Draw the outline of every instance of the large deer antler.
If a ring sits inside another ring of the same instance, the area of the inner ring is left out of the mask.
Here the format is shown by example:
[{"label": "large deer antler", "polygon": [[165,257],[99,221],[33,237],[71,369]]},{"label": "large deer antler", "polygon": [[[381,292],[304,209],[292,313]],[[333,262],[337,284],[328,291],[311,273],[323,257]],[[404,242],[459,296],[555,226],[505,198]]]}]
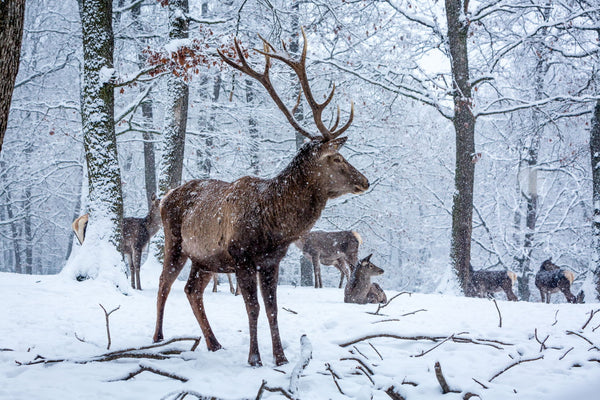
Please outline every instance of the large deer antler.
[{"label": "large deer antler", "polygon": [[306,35],[302,27],[303,45],[303,50],[299,61],[292,60],[289,54],[283,55],[277,52],[273,45],[259,35],[259,37],[263,42],[263,50],[254,49],[265,56],[265,68],[262,74],[258,72],[249,66],[237,39],[234,39],[235,51],[241,63],[237,63],[223,54],[220,50],[217,50],[222,59],[231,66],[259,81],[267,90],[267,91],[284,114],[292,126],[299,132],[312,140],[316,138],[303,128],[299,124],[285,105],[277,93],[270,80],[269,71],[271,64],[271,58],[279,60],[291,67],[297,75],[304,94],[312,111],[314,121],[324,140],[328,141],[337,137],[347,130],[353,121],[354,111],[354,102],[351,103],[351,109],[349,118],[345,125],[336,130],[339,123],[340,115],[340,110],[338,106],[336,120],[332,127],[328,129],[322,121],[322,114],[333,98],[335,91],[335,83],[330,93],[323,103],[318,103],[315,99],[312,93],[306,71],[306,64],[307,44]]}]

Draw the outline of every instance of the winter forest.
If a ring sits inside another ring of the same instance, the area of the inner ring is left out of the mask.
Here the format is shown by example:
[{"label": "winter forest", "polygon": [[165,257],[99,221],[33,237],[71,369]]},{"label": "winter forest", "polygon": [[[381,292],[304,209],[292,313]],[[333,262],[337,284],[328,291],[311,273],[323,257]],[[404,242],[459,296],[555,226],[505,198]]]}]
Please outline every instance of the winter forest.
[{"label": "winter forest", "polygon": [[[338,152],[370,181],[368,189],[360,194],[347,193],[328,201],[312,230],[358,232],[361,238],[359,258],[372,254],[371,261],[386,272],[374,279],[392,297],[394,293],[453,295],[457,303],[479,294],[471,283],[474,270],[515,272],[514,293],[522,308],[543,300],[534,280],[545,259],[573,273],[571,292],[594,304],[600,299],[600,5],[597,0],[290,0],[0,0],[0,53],[4,69],[16,58],[19,74],[0,76],[0,272],[8,277],[57,275],[74,282],[105,280],[130,295],[130,269],[121,252],[126,236],[124,219],[150,215],[154,200],[191,179],[218,179],[229,183],[247,175],[270,179],[285,169],[307,140],[300,130],[321,136],[319,124],[343,130],[348,139]],[[280,264],[278,283],[287,289],[314,285],[313,266],[293,244]],[[165,233],[160,229],[143,252],[141,275],[163,263]],[[300,129],[293,125],[261,81],[231,66],[223,57],[262,73],[268,64],[270,83]],[[341,276],[337,268],[321,266],[324,293],[332,298]],[[299,61],[306,44],[305,83],[280,56]],[[10,38],[18,8],[24,14],[21,45]],[[74,235],[73,221],[89,213],[84,243]],[[411,388],[381,398],[429,398],[426,391],[411,397]],[[309,84],[316,102],[329,104],[317,113],[303,84]],[[155,312],[156,293],[142,293],[151,313]],[[595,314],[587,307],[573,314],[579,320]],[[343,392],[334,371],[324,373]],[[552,303],[567,302],[561,293],[552,295]],[[398,313],[422,307],[411,296],[412,307]],[[151,326],[139,336],[151,340]],[[537,347],[547,348],[536,332]],[[189,264],[178,279],[186,281]],[[334,332],[343,334],[345,327],[335,325]],[[158,272],[153,275],[153,289],[158,285]],[[380,398],[363,393],[353,398]]]}]

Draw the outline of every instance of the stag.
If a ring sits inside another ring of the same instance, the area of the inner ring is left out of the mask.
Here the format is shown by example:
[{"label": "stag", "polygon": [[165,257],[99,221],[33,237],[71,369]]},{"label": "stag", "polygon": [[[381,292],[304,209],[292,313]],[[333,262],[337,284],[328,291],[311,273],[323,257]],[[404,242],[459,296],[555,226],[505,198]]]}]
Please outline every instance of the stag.
[{"label": "stag", "polygon": [[573,295],[570,289],[574,280],[574,276],[573,272],[567,269],[562,269],[551,261],[551,259],[543,261],[535,278],[535,284],[540,292],[541,300],[543,302],[550,303],[550,295],[559,291],[563,293],[569,303],[583,303],[584,297],[584,292],[580,291],[577,296]]},{"label": "stag", "polygon": [[314,271],[314,284],[315,288],[323,288],[322,284],[320,264],[327,265],[332,265],[341,272],[339,288],[341,288],[345,276],[347,280],[358,260],[358,253],[359,247],[362,243],[362,239],[358,233],[354,231],[340,231],[334,232],[312,231],[307,234],[302,236],[294,243],[302,252],[304,256],[312,262]]},{"label": "stag", "polygon": [[[323,103],[318,103],[312,94],[306,72],[307,41],[303,30],[304,45],[300,59],[295,61],[286,52],[278,53],[270,43],[263,39],[264,51],[256,50],[265,57],[264,73],[258,72],[249,65],[237,39],[233,42],[239,63],[219,51],[219,55],[227,64],[260,82],[295,129],[310,140],[304,144],[287,167],[270,180],[247,176],[230,183],[218,180],[192,180],[170,191],[161,202],[161,212],[165,234],[165,256],[157,296],[157,316],[154,342],[163,340],[163,323],[165,304],[172,284],[188,259],[192,265],[185,292],[202,331],[209,351],[215,351],[221,348],[209,324],[203,304],[203,292],[214,273],[235,273],[246,306],[250,337],[248,363],[253,366],[262,366],[257,339],[257,321],[259,313],[257,281],[260,287],[270,329],[273,354],[276,366],[287,363],[280,339],[277,316],[277,285],[280,263],[291,243],[310,230],[320,216],[328,200],[349,193],[357,194],[365,192],[369,186],[368,179],[349,163],[338,151],[348,138],[339,136],[349,128],[353,118],[353,105],[347,123],[338,130],[339,114],[335,124],[328,129],[321,117],[323,110],[333,98],[335,87]],[[299,80],[320,135],[313,135],[300,126],[278,95],[270,80],[269,71],[273,59],[281,61],[292,68]]]},{"label": "stag", "polygon": [[517,279],[517,277],[515,273],[511,271],[496,271],[474,270],[471,264],[470,266],[469,264],[471,280],[471,284],[474,292],[478,297],[486,297],[493,296],[493,293],[497,292],[504,291],[509,301],[517,301],[518,299],[514,293],[512,288]]},{"label": "stag", "polygon": [[383,274],[384,270],[378,267],[370,261],[372,254],[362,259],[355,267],[346,286],[344,294],[344,303],[351,303],[365,304],[370,303],[383,303],[387,302],[386,295],[379,285],[371,282],[371,277]]},{"label": "stag", "polygon": [[156,234],[162,225],[160,213],[160,200],[153,194],[151,199],[150,208],[148,213],[144,218],[128,217],[123,219],[123,241],[122,245],[123,251],[123,255],[127,258],[130,269],[131,287],[141,291],[140,274],[141,258],[143,250],[149,242],[151,238]]}]

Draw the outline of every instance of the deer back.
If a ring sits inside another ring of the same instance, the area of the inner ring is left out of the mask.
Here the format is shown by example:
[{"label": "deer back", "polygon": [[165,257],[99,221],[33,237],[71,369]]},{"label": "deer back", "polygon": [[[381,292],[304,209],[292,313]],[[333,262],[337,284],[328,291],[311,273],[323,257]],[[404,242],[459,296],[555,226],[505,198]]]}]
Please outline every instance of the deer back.
[{"label": "deer back", "polygon": [[310,256],[319,255],[323,263],[327,265],[332,263],[337,259],[341,257],[346,258],[353,268],[357,260],[358,249],[361,242],[360,236],[355,231],[338,231],[334,232],[316,231],[312,231],[302,237],[298,242],[304,254]]}]

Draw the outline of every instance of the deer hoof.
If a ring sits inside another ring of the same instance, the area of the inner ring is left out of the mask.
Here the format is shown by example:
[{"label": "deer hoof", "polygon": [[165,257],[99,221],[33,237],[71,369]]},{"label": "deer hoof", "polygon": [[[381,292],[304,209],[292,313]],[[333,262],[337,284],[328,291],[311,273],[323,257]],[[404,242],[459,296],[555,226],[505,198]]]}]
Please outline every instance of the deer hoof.
[{"label": "deer hoof", "polygon": [[217,351],[221,349],[222,349],[222,347],[219,342],[215,339],[211,340],[207,340],[207,347],[209,351]]},{"label": "deer hoof", "polygon": [[276,366],[280,366],[288,363],[288,362],[287,358],[283,355],[279,356],[275,356],[275,362]]},{"label": "deer hoof", "polygon": [[249,365],[250,365],[253,367],[261,367],[262,365],[261,358],[260,360],[260,355],[256,354],[254,354],[249,356],[248,361]]}]

